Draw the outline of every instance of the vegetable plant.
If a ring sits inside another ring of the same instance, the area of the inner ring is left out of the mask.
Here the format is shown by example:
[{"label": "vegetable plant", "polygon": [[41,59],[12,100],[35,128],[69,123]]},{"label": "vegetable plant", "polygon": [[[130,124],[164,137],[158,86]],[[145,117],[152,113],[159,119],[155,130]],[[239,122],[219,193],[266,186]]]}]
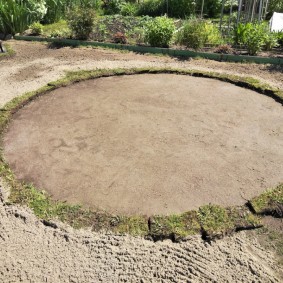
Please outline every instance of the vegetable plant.
[{"label": "vegetable plant", "polygon": [[175,28],[173,20],[165,16],[161,17],[157,17],[147,23],[145,33],[145,41],[149,43],[151,46],[158,47],[168,47],[171,40],[172,39]]}]

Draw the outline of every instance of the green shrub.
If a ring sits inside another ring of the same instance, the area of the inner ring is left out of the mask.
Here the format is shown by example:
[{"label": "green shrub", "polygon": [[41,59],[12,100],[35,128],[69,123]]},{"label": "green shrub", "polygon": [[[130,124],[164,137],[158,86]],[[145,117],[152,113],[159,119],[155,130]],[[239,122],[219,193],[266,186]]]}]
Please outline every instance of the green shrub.
[{"label": "green shrub", "polygon": [[164,0],[145,0],[139,5],[138,14],[139,15],[146,15],[154,17],[156,16],[160,16],[167,12],[164,6]]},{"label": "green shrub", "polygon": [[268,26],[264,23],[258,24],[260,23],[249,23],[245,24],[239,24],[234,30],[234,44],[244,45],[247,49],[248,53],[251,55],[255,55],[263,49],[269,50],[277,45],[277,36],[270,32]]},{"label": "green shrub", "polygon": [[68,11],[73,9],[78,6],[83,7],[87,9],[93,9],[97,12],[100,12],[102,5],[102,0],[45,0],[46,2],[47,12],[42,22],[46,24],[49,24],[57,22],[61,20],[66,19],[66,15]]},{"label": "green shrub", "polygon": [[145,34],[145,41],[149,43],[151,46],[158,47],[168,47],[171,40],[172,39],[175,28],[173,20],[166,17],[156,17],[156,18],[149,22],[146,27]]},{"label": "green shrub", "polygon": [[186,21],[184,25],[178,33],[177,38],[177,43],[184,45],[187,47],[197,50],[204,47],[205,44],[214,44],[212,45],[221,44],[223,41],[221,35],[217,27],[210,23],[204,20],[196,19],[191,19]]},{"label": "green shrub", "polygon": [[133,16],[137,14],[138,8],[136,4],[128,2],[125,2],[120,5],[120,11],[121,15],[126,16]]},{"label": "green shrub", "polygon": [[103,3],[102,7],[104,11],[104,13],[108,15],[119,14],[121,11],[121,7],[125,2],[125,0],[104,0]]},{"label": "green shrub", "polygon": [[263,49],[267,51],[271,50],[273,48],[278,46],[279,45],[278,42],[278,38],[276,33],[268,32],[267,32],[264,37],[264,44]]},{"label": "green shrub", "polygon": [[248,29],[248,24],[244,24],[240,23],[234,28],[234,34],[233,38],[234,44],[239,45],[241,46],[245,44],[246,40],[246,37]]},{"label": "green shrub", "polygon": [[215,25],[211,23],[206,21],[204,25],[204,28],[205,32],[204,32],[206,36],[205,40],[205,44],[218,45],[223,43],[223,39],[220,31],[219,30],[218,26]]},{"label": "green shrub", "polygon": [[264,45],[264,38],[266,30],[263,27],[263,25],[257,24],[249,24],[247,30],[244,44],[245,43],[247,50],[250,55],[257,55],[258,52],[261,51]]},{"label": "green shrub", "polygon": [[31,31],[33,35],[41,35],[43,32],[43,25],[38,22],[33,23],[29,28],[33,31]]},{"label": "green shrub", "polygon": [[[203,15],[206,17],[210,18],[214,18],[218,16],[220,14],[221,10],[222,0],[205,0],[204,2],[203,11]],[[196,9],[197,11],[201,11],[202,1],[196,1]],[[229,9],[230,7],[230,0],[229,2],[227,1],[229,4]]]},{"label": "green shrub", "polygon": [[269,0],[268,7],[268,11],[273,13],[274,12],[283,12],[283,1],[281,0],[271,0],[270,2]]},{"label": "green shrub", "polygon": [[69,12],[68,17],[68,24],[75,38],[83,40],[85,40],[89,38],[92,31],[94,27],[95,11],[92,9],[86,9],[83,7],[78,7],[74,9],[72,10],[74,11]]},{"label": "green shrub", "polygon": [[283,31],[279,32],[276,33],[277,39],[277,41],[280,47],[283,47]]},{"label": "green shrub", "polygon": [[[194,14],[195,12],[196,5],[196,1],[190,0],[168,0],[168,16],[178,18],[185,18]],[[163,4],[166,9],[164,7],[164,9],[167,13],[167,0],[163,0],[164,4]]]}]

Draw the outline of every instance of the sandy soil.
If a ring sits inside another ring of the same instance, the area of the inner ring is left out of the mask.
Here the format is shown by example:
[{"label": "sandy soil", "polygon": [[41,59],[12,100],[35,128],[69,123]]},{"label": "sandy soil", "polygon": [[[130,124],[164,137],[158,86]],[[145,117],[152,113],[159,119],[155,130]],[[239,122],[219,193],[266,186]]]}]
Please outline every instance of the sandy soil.
[{"label": "sandy soil", "polygon": [[75,231],[59,224],[58,228],[46,227],[26,209],[14,207],[5,207],[1,202],[0,207],[0,242],[1,246],[0,257],[0,274],[1,282],[106,282],[280,282],[276,275],[277,270],[273,260],[272,255],[263,250],[256,240],[249,239],[244,233],[240,233],[233,237],[228,237],[211,245],[204,242],[198,237],[192,237],[186,242],[177,244],[167,241],[154,243],[140,238],[107,234],[98,234],[85,231]]},{"label": "sandy soil", "polygon": [[77,84],[56,90],[25,107],[15,114],[4,140],[4,154],[19,179],[34,183],[38,187],[46,190],[56,199],[81,204],[115,213],[152,215],[185,212],[209,203],[226,206],[243,204],[269,187],[275,187],[282,181],[283,171],[283,110],[281,105],[270,98],[249,90],[216,80],[177,75],[161,74],[159,75],[143,75],[103,78]]},{"label": "sandy soil", "polygon": [[[263,249],[259,244],[256,238],[251,239],[243,232],[210,245],[204,242],[197,236],[184,243],[174,244],[168,241],[155,243],[138,238],[93,233],[86,231],[75,231],[59,223],[57,229],[45,226],[27,209],[14,206],[6,206],[0,199],[0,282],[161,282],[280,282],[279,271],[274,254]],[[36,89],[49,81],[57,79],[64,74],[64,70],[92,69],[97,67],[172,66],[194,69],[213,70],[239,74],[245,76],[252,75],[275,86],[282,88],[283,84],[282,70],[268,66],[249,64],[228,64],[203,60],[181,61],[165,57],[144,56],[107,50],[77,49],[64,48],[56,50],[48,49],[43,44],[35,43],[16,42],[10,41],[10,45],[18,52],[16,58],[0,61],[0,106],[12,98],[26,91]]]}]

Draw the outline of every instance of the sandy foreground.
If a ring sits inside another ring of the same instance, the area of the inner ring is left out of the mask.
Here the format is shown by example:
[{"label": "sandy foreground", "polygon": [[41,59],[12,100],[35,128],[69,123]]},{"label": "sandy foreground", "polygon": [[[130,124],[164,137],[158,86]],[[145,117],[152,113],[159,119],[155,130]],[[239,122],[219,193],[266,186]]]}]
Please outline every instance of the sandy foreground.
[{"label": "sandy foreground", "polygon": [[[203,242],[199,236],[192,237],[185,242],[177,244],[170,241],[159,242],[155,243],[144,239],[127,236],[120,236],[102,233],[95,233],[85,230],[76,231],[65,225],[57,222],[56,228],[44,225],[29,209],[15,206],[7,206],[2,199],[0,205],[0,282],[281,282],[279,275],[280,268],[273,253],[264,249],[255,238],[245,231],[211,244]],[[125,68],[154,66],[161,67],[173,67],[204,70],[212,70],[236,74],[244,76],[251,75],[277,87],[283,88],[283,81],[282,70],[263,65],[223,63],[204,60],[191,60],[181,61],[167,57],[146,56],[99,49],[73,49],[69,48],[55,49],[47,49],[46,45],[39,43],[31,43],[11,41],[10,43],[17,53],[16,57],[0,61],[0,105],[2,106],[11,99],[27,91],[34,90],[47,83],[63,76],[65,71],[71,70],[121,67]]]}]

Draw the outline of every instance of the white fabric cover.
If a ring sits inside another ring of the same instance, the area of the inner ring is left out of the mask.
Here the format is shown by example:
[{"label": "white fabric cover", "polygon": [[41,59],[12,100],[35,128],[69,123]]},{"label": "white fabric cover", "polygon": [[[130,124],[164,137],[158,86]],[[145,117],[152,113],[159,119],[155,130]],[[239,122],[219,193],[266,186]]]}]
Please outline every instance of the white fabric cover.
[{"label": "white fabric cover", "polygon": [[283,31],[283,13],[280,13],[274,12],[272,18],[270,20],[270,27],[271,31],[277,32],[279,31]]}]

